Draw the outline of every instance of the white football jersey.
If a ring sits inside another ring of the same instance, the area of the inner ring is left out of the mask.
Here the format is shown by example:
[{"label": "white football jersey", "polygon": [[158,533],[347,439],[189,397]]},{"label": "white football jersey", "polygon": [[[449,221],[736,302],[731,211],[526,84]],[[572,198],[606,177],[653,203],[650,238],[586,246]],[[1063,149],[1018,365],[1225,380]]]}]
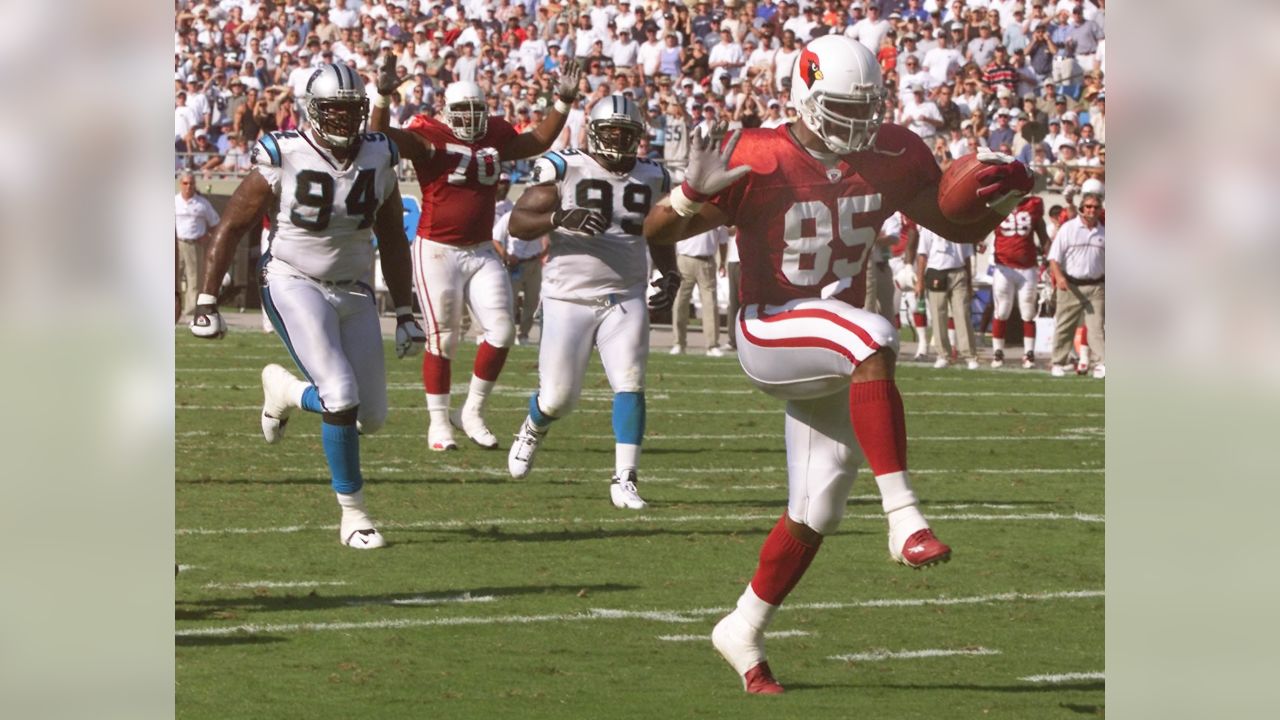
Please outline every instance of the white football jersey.
[{"label": "white football jersey", "polygon": [[270,184],[275,196],[270,212],[270,263],[280,261],[308,276],[325,281],[368,281],[373,262],[372,227],[377,210],[398,187],[394,170],[399,156],[393,143],[382,133],[362,133],[356,154],[344,169],[327,150],[300,131],[266,133],[255,145],[251,156],[255,168]]},{"label": "white football jersey", "polygon": [[532,179],[533,184],[556,183],[563,209],[587,208],[603,213],[609,225],[602,235],[589,237],[553,230],[543,277],[543,294],[550,298],[566,300],[593,300],[612,294],[642,293],[648,278],[648,256],[642,228],[644,219],[652,206],[670,191],[670,176],[662,166],[650,160],[639,158],[630,173],[622,175],[607,170],[583,151],[562,150],[547,153],[535,162]]}]

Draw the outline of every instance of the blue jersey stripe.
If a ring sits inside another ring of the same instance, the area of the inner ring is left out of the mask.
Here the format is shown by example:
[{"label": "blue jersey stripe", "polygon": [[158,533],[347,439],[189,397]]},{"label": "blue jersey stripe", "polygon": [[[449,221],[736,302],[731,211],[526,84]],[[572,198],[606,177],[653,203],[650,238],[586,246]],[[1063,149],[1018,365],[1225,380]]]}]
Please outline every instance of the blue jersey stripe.
[{"label": "blue jersey stripe", "polygon": [[558,152],[548,152],[544,157],[550,161],[556,170],[556,180],[560,180],[564,178],[567,170],[567,164],[564,158]]},{"label": "blue jersey stripe", "polygon": [[282,167],[281,155],[278,143],[273,133],[263,134],[260,142],[268,154],[272,166],[278,167]]}]

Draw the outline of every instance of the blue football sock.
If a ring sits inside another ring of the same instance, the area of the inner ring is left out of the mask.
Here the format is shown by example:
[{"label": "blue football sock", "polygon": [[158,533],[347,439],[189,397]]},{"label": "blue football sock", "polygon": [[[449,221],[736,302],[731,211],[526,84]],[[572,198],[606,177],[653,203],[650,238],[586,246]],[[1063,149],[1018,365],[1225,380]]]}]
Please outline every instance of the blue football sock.
[{"label": "blue football sock", "polygon": [[645,400],[643,392],[622,392],[614,394],[612,420],[616,443],[622,444],[641,445],[644,434],[646,412],[645,405]]},{"label": "blue football sock", "polygon": [[331,484],[336,493],[351,494],[361,490],[363,481],[360,469],[359,450],[359,435],[355,424],[337,425],[322,421],[322,443],[331,473]]},{"label": "blue football sock", "polygon": [[556,418],[542,412],[538,404],[538,395],[536,392],[530,396],[529,407],[529,417],[534,424],[540,428],[547,428]]},{"label": "blue football sock", "polygon": [[304,392],[301,399],[301,408],[309,412],[320,413],[324,412],[324,408],[319,396],[316,386],[310,385]]}]

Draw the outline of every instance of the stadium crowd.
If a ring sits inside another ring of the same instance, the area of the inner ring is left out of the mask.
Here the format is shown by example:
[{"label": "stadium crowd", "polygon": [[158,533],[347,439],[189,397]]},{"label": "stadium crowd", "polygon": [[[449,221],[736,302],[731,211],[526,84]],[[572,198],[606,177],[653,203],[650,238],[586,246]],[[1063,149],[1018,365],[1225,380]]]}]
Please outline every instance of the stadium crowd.
[{"label": "stadium crowd", "polygon": [[[366,82],[372,98],[379,59],[391,52],[401,81],[390,103],[390,127],[402,127],[416,115],[440,116],[447,84],[461,79],[479,83],[491,110],[521,132],[539,125],[554,102],[557,71],[572,61],[583,66],[579,96],[553,149],[586,145],[586,115],[597,100],[616,93],[630,97],[647,111],[648,128],[639,153],[664,164],[678,183],[687,164],[693,128],[702,123],[717,137],[739,128],[774,127],[797,118],[788,100],[792,71],[807,41],[833,32],[855,38],[879,59],[886,88],[885,121],[900,124],[926,140],[943,169],[959,157],[988,149],[1018,157],[1068,202],[1049,205],[1045,218],[1050,233],[1077,216],[1076,201],[1087,181],[1105,179],[1105,0],[712,0],[573,0],[541,3],[531,0],[314,0],[284,3],[253,0],[177,0],[175,27],[175,143],[177,171],[189,171],[203,179],[244,174],[250,168],[250,149],[264,132],[299,129],[306,84],[317,65],[334,62],[352,66]],[[521,160],[503,167],[514,184],[528,179],[533,160]],[[412,165],[403,163],[401,179],[412,179]]]}]

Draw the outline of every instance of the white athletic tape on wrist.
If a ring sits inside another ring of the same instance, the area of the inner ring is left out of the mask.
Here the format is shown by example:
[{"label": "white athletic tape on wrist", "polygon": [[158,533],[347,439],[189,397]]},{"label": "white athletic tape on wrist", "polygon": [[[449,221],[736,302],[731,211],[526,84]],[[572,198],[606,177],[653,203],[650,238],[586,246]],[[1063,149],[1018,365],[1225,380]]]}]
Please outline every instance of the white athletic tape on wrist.
[{"label": "white athletic tape on wrist", "polygon": [[374,106],[378,108],[388,108],[391,103],[391,99],[389,95],[385,95],[377,94],[374,101]]},{"label": "white athletic tape on wrist", "polygon": [[570,111],[570,106],[560,99],[556,99],[554,105],[554,109],[558,112],[562,114],[567,115]]},{"label": "white athletic tape on wrist", "polygon": [[399,306],[395,308],[394,312],[397,317],[408,315],[412,317],[412,306]]},{"label": "white athletic tape on wrist", "polygon": [[216,307],[218,303],[218,299],[216,296],[204,293],[198,293],[196,300],[196,305],[212,305]]},{"label": "white athletic tape on wrist", "polygon": [[677,186],[670,194],[672,209],[681,217],[690,217],[698,213],[701,208],[705,203],[695,201],[687,197],[682,186]]}]

